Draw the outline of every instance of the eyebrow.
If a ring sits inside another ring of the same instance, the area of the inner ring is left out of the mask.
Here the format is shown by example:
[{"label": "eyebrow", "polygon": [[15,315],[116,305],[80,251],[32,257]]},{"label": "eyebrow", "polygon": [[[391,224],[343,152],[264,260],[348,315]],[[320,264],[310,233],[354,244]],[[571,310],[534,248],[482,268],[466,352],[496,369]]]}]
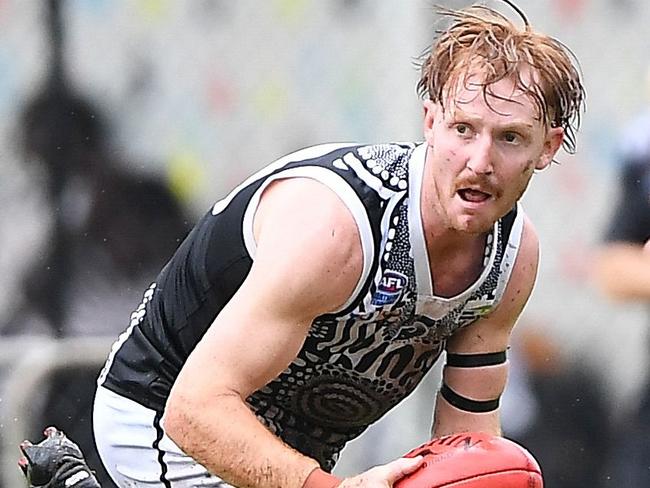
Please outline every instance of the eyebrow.
[{"label": "eyebrow", "polygon": [[[532,123],[520,120],[514,120],[506,123],[498,127],[502,130],[525,129],[529,130],[533,130],[534,126]],[[469,114],[465,112],[461,109],[456,108],[453,112],[449,112],[455,120],[459,118],[473,121],[480,120],[480,117],[474,116]]]}]

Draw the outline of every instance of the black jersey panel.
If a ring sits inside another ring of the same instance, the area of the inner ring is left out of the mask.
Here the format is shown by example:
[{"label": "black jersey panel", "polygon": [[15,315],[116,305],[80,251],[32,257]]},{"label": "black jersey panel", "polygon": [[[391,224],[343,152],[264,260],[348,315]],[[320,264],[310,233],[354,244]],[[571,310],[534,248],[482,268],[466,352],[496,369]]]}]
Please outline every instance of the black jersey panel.
[{"label": "black jersey panel", "polygon": [[249,272],[252,262],[246,251],[241,234],[241,217],[247,201],[244,197],[254,191],[258,183],[242,191],[223,212],[213,216],[210,211],[200,220],[158,276],[152,298],[146,304],[144,318],[134,326],[129,339],[125,341],[115,358],[106,379],[106,386],[158,411],[162,411],[169,391],[185,361],[226,303],[230,300]]},{"label": "black jersey panel", "polygon": [[518,207],[516,204],[500,221],[501,229],[503,237],[501,241],[501,246],[503,252],[510,238],[510,234],[512,230],[518,211]]},{"label": "black jersey panel", "polygon": [[[232,297],[249,273],[253,260],[249,254],[244,241],[242,225],[245,213],[254,195],[270,177],[282,177],[282,172],[295,168],[322,167],[337,174],[356,195],[365,210],[364,218],[369,221],[375,248],[379,246],[381,239],[380,223],[382,215],[383,203],[377,193],[352,171],[335,167],[332,162],[350,152],[352,147],[345,147],[315,158],[289,161],[233,192],[215,215],[211,210],[200,220],[157,277],[152,295],[144,305],[144,314],[131,328],[108,367],[104,386],[158,411],[162,411],[171,387],[187,358],[224,306]],[[358,296],[363,296],[367,291],[373,276],[371,271]],[[372,269],[377,265],[377,256],[373,256]]]}]

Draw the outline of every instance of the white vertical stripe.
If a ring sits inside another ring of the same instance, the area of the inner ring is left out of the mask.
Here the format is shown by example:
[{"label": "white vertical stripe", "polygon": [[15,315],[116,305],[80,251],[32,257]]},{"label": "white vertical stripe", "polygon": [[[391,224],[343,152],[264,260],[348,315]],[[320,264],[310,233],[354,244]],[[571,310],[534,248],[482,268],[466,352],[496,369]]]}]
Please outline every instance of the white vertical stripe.
[{"label": "white vertical stripe", "polygon": [[[499,280],[495,291],[496,303],[500,301],[509,281],[518,253],[523,232],[523,226],[525,213],[520,203],[517,203],[517,213],[511,229],[508,241],[504,248],[504,252],[500,266],[500,271]],[[494,249],[499,244],[494,242]]]},{"label": "white vertical stripe", "polygon": [[418,295],[422,295],[429,296],[433,295],[433,287],[430,274],[430,268],[422,222],[421,209],[421,199],[424,169],[426,157],[427,144],[423,143],[414,150],[409,161],[409,213],[408,211],[410,239],[414,262],[414,269],[417,286]]}]

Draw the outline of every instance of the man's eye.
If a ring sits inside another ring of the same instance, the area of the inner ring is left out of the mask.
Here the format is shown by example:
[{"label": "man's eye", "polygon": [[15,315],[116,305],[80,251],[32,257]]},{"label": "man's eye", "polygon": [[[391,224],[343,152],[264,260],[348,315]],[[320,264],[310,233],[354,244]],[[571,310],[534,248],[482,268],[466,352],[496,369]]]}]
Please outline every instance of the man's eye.
[{"label": "man's eye", "polygon": [[516,133],[510,132],[504,134],[504,140],[509,143],[515,143],[519,141],[520,140],[520,136]]},{"label": "man's eye", "polygon": [[458,134],[463,135],[467,135],[470,131],[470,127],[466,124],[457,124],[456,126],[456,130]]}]

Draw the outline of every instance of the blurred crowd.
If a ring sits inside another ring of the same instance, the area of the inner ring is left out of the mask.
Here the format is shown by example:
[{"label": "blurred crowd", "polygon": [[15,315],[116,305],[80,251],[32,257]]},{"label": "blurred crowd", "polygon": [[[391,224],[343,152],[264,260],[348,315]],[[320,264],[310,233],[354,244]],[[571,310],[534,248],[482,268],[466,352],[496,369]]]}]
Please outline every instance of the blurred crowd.
[{"label": "blurred crowd", "polygon": [[[133,170],[144,165],[137,161],[124,161],[113,152],[109,119],[92,101],[70,88],[61,54],[62,31],[57,2],[52,1],[48,27],[52,56],[49,75],[38,93],[24,105],[17,124],[23,163],[36,165],[46,202],[42,211],[50,213],[47,245],[31,258],[30,269],[20,278],[21,292],[0,325],[2,336],[43,335],[56,339],[85,336],[116,336],[125,326],[142,293],[190,229],[195,217],[162,176]],[[614,411],[602,375],[581,358],[567,353],[558,338],[546,333],[543,324],[523,324],[511,351],[512,373],[503,406],[505,435],[522,443],[540,460],[548,488],[618,487],[643,488],[650,486],[650,378],[637,401],[624,411]],[[642,248],[650,237],[650,115],[639,117],[621,144],[618,202],[611,214],[610,223],[592,257],[593,282],[600,287],[603,299],[650,304],[648,263],[650,252]],[[44,390],[40,416],[33,419],[34,430],[25,437],[38,438],[43,427],[54,423],[79,442],[89,455],[91,465],[99,471],[104,486],[110,486],[95,455],[89,421],[96,370],[81,368],[53,374]],[[373,450],[390,450],[390,436],[384,436],[386,446],[374,443]],[[421,419],[422,431],[428,430],[429,418]],[[365,462],[373,463],[371,449]],[[650,346],[650,337],[638,337]]]},{"label": "blurred crowd", "polygon": [[[134,171],[142,165],[135,161],[120,161],[113,150],[107,118],[92,101],[72,89],[66,78],[62,47],[61,2],[48,1],[47,24],[51,50],[50,70],[41,89],[22,107],[17,129],[21,158],[25,164],[35,165],[45,199],[42,211],[48,213],[49,228],[45,246],[31,259],[31,265],[20,281],[19,298],[0,324],[0,333],[4,336],[48,336],[54,339],[87,336],[117,337],[142,294],[192,226],[190,215],[163,177]],[[38,402],[40,414],[32,419],[33,430],[24,434],[38,440],[45,425],[56,425],[63,429],[83,447],[105,486],[111,486],[95,453],[91,429],[90,413],[98,370],[81,367],[52,372],[43,388],[43,400]]]}]

